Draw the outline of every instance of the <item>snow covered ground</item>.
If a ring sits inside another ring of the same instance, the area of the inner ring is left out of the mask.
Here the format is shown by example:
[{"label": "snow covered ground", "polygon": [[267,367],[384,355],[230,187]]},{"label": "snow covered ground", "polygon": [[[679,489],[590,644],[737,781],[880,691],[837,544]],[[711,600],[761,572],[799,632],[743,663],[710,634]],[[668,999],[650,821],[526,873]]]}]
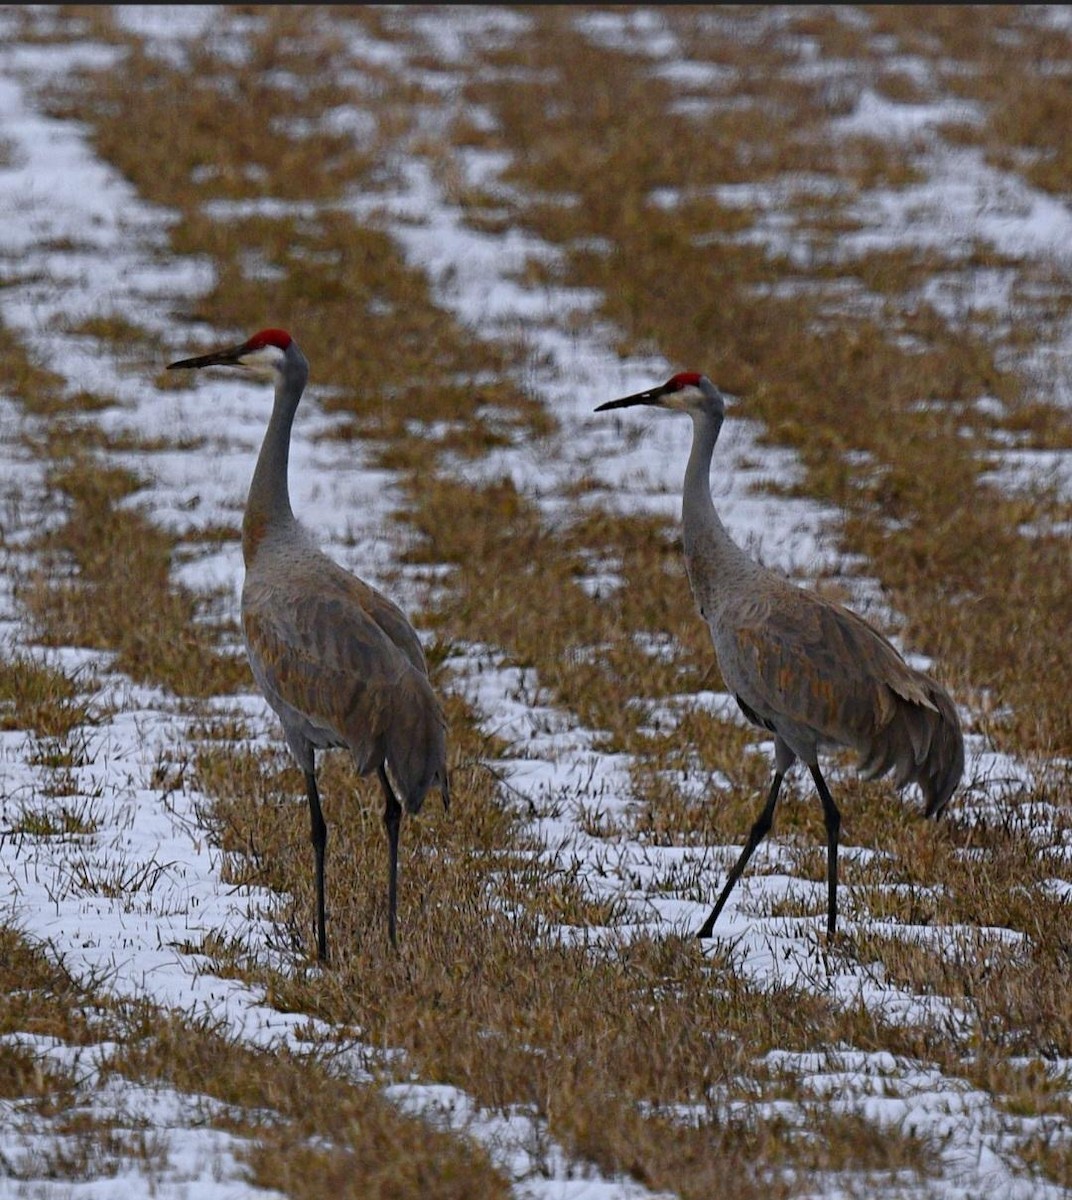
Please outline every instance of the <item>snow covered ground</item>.
[{"label": "snow covered ground", "polygon": [[[197,825],[198,797],[186,789],[162,793],[153,780],[183,738],[188,720],[164,691],[132,685],[102,655],[32,646],[11,592],[41,521],[56,520],[40,467],[20,447],[17,434],[36,420],[0,396],[0,637],[5,651],[23,651],[100,679],[99,711],[113,713],[87,732],[85,764],[73,770],[99,832],[89,838],[0,841],[0,903],[5,919],[117,994],[211,1016],[256,1045],[300,1044],[308,1019],[266,1005],[248,986],[215,977],[182,948],[213,932],[267,948],[270,896],[223,885],[220,856]],[[65,324],[96,312],[137,310],[140,322],[164,331],[177,356],[202,341],[204,330],[185,327],[174,316],[211,281],[211,265],[170,255],[161,267],[169,214],[153,209],[110,166],[96,159],[82,129],[42,116],[34,87],[79,62],[106,62],[115,51],[93,45],[23,46],[0,38],[0,312],[9,327],[73,388],[88,387],[118,399],[106,420],[143,438],[198,432],[210,448],[118,460],[152,477],[138,498],[158,521],[195,543],[199,528],[225,514],[237,519],[267,413],[263,386],[215,377],[209,386],[159,394],[89,339],[64,334]],[[675,368],[660,359],[621,360],[611,332],[591,322],[581,336],[564,319],[593,298],[565,291],[523,287],[514,272],[526,258],[555,252],[514,233],[500,238],[472,231],[449,202],[426,161],[413,157],[396,194],[351,203],[362,220],[382,225],[436,284],[438,300],[465,322],[486,332],[523,333],[533,352],[528,382],[568,432],[539,445],[503,448],[474,467],[539,498],[552,527],[568,485],[585,473],[603,482],[621,506],[676,516],[689,435],[688,421],[646,419],[643,438],[624,439],[616,421],[592,415],[597,402],[651,385]],[[678,860],[693,853],[714,893],[724,868],[724,853],[663,849],[624,840],[611,845],[584,832],[584,808],[628,799],[628,762],[593,749],[596,734],[570,716],[517,701],[517,673],[485,647],[453,663],[455,685],[525,753],[511,764],[510,786],[529,800],[547,852],[599,861],[600,886],[625,898],[639,923],[677,931],[700,922],[707,908],[648,888]],[[942,1137],[945,1178],[921,1196],[1059,1195],[1020,1178],[1002,1151],[1032,1130],[989,1098],[922,1065],[833,1055],[798,1064],[817,1090],[838,1088],[838,1072],[852,1077],[843,1100],[879,1123],[909,1121]],[[296,511],[322,534],[324,549],[377,584],[379,570],[393,569],[391,476],[366,468],[358,445],[317,437],[336,420],[319,410],[314,376],[294,432],[290,482]],[[756,428],[731,413],[719,451],[716,502],[736,538],[770,563],[802,578],[846,566],[834,539],[840,514],[760,490],[765,480],[793,478],[793,456],[756,442]],[[756,980],[818,985],[845,1003],[861,1000],[907,1019],[930,1015],[946,1003],[908,994],[834,957],[819,970],[816,939],[798,920],[756,918],[766,893],[785,889],[780,874],[743,879],[725,912],[723,934],[737,942],[738,968]],[[638,1200],[651,1194],[569,1161],[519,1111],[512,1120],[481,1111],[464,1094],[414,1083],[390,1093],[404,1110],[421,1112],[483,1141],[515,1183],[515,1196],[533,1200]],[[934,141],[932,180],[896,203],[939,205],[945,220],[1009,251],[1064,255],[1072,211],[974,162],[970,171]],[[199,1099],[160,1093],[110,1096],[93,1092],[91,1063],[86,1064],[86,1104],[110,1104],[148,1115],[165,1142],[172,1174],[152,1184],[151,1195],[252,1196],[224,1135],[196,1127]],[[450,66],[480,36],[515,37],[525,24],[516,11],[443,8],[425,29],[443,61],[439,92],[449,93]],[[25,733],[0,734],[4,829],[48,791],[47,769],[31,763]],[[127,7],[126,23],[170,55],[200,34],[212,8]],[[970,735],[968,774],[975,803],[984,803],[982,784],[999,779],[1011,790],[1031,776],[1026,766],[995,755],[980,736]],[[236,600],[241,579],[240,551],[233,545],[189,559],[181,578],[192,588],[226,586]],[[931,127],[941,114],[893,111],[864,92],[846,126],[884,132]],[[40,1134],[8,1111],[0,1133],[0,1161],[25,1161]],[[644,40],[656,70],[685,58],[653,10]],[[890,197],[868,197],[882,230],[859,235],[896,241],[910,235]],[[151,1194],[136,1170],[111,1181],[112,1187],[66,1188],[69,1197]],[[275,742],[275,719],[258,697],[225,698]],[[408,69],[397,45],[354,41],[353,57]],[[472,151],[461,164],[471,179],[493,186],[503,163]],[[880,596],[865,578],[854,577],[859,608],[881,612]],[[140,881],[116,897],[86,882],[111,877]],[[626,36],[609,13],[589,25],[601,37]],[[1001,470],[1020,481],[1033,465],[1012,455]],[[1011,196],[1014,215],[995,216],[995,195]],[[0,1184],[0,1195],[61,1194]],[[427,580],[414,574],[407,586],[418,596]],[[986,788],[985,804],[999,801],[1001,788]]]}]

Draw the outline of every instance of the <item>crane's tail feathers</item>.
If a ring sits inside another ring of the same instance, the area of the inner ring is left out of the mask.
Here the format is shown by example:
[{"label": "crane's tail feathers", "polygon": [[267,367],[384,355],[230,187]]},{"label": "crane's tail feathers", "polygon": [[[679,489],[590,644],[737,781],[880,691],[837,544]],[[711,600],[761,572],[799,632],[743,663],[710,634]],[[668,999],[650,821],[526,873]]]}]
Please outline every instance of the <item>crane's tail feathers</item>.
[{"label": "crane's tail feathers", "polygon": [[875,779],[894,771],[893,784],[898,790],[910,783],[919,783],[924,795],[926,816],[938,816],[946,806],[962,775],[964,766],[964,746],[959,719],[952,700],[942,687],[924,675],[929,702],[927,706],[897,697],[889,721],[876,731],[861,755],[858,769],[865,779]]},{"label": "crane's tail feathers", "polygon": [[443,798],[445,806],[449,806],[449,786],[446,762],[446,732],[443,712],[425,676],[411,671],[404,686],[400,683],[395,690],[393,716],[385,741],[386,761],[399,790],[399,798],[409,813],[419,812],[428,791],[437,787]]},{"label": "crane's tail feathers", "polygon": [[928,761],[929,769],[925,778],[920,780],[926,802],[925,814],[929,817],[939,817],[948,803],[963,774],[965,763],[964,744],[959,718],[952,700],[944,690],[936,689],[933,698],[938,705],[940,719]]}]

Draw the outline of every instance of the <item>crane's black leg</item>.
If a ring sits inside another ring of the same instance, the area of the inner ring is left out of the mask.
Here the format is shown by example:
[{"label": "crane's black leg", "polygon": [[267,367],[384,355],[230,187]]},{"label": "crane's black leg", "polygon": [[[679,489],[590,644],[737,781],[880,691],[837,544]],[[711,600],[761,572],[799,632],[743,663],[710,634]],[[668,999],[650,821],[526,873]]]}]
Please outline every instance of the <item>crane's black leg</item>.
[{"label": "crane's black leg", "polygon": [[745,847],[732,870],[713,910],[696,936],[701,940],[710,936],[714,925],[734,885],[742,873],[750,857],[759,843],[769,832],[773,823],[773,817],[784,773],[776,771],[765,806],[760,815],[751,828]]},{"label": "crane's black leg", "polygon": [[822,802],[828,843],[828,936],[834,936],[836,923],[837,889],[838,877],[837,864],[840,821],[840,813],[817,765],[811,765],[810,770]]},{"label": "crane's black leg", "polygon": [[315,871],[317,898],[316,927],[318,961],[323,962],[327,960],[326,924],[325,911],[325,858],[327,835],[327,827],[322,812],[314,772],[309,770],[305,775],[311,822],[311,838],[315,855]]},{"label": "crane's black leg", "polygon": [[388,928],[390,941],[393,948],[397,949],[396,925],[398,856],[399,834],[402,809],[392,790],[385,771],[382,765],[377,772],[385,795],[385,806],[383,818],[388,838],[389,860],[388,905]]}]

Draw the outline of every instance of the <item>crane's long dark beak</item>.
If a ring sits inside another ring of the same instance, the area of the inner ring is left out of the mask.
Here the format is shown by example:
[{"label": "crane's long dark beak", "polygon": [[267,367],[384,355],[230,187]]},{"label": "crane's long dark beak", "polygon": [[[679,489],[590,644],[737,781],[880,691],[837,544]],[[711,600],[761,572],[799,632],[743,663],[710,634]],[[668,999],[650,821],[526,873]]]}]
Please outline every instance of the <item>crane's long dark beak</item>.
[{"label": "crane's long dark beak", "polygon": [[662,386],[634,394],[630,396],[604,403],[596,407],[594,411],[598,412],[640,405],[661,406],[665,392]]},{"label": "crane's long dark beak", "polygon": [[216,351],[203,355],[173,362],[168,365],[167,369],[185,369],[206,367],[216,365],[241,365],[240,361],[241,357],[247,350],[247,343]]}]

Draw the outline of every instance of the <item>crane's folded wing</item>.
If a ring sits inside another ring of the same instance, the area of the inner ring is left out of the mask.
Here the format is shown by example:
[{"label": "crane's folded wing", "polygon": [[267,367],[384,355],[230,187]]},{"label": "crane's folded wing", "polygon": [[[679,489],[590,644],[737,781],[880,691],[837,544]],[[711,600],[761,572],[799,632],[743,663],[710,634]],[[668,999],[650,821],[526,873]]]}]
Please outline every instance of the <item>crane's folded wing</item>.
[{"label": "crane's folded wing", "polygon": [[[269,700],[287,725],[287,710],[325,735],[323,744],[348,745],[362,774],[388,758],[395,774],[408,775],[403,759],[440,738],[434,726],[443,726],[442,712],[428,682],[418,640],[410,627],[406,646],[400,647],[364,605],[356,605],[333,590],[294,597],[264,586],[247,597],[242,623],[254,671]],[[401,613],[380,596],[381,603],[372,610],[390,623],[395,612],[404,623]],[[414,646],[421,657],[414,663]]]},{"label": "crane's folded wing", "polygon": [[[889,641],[849,610],[800,589],[787,590],[788,603],[775,602],[735,629],[736,681],[746,702],[762,717],[779,717],[814,731],[820,740],[870,752],[875,738],[892,723],[904,707],[938,713],[930,678],[910,668]],[[913,722],[906,732],[914,743],[912,758],[925,756],[928,722]]]},{"label": "crane's folded wing", "polygon": [[850,747],[860,755],[859,769],[866,778],[877,778],[891,771],[895,788],[918,782],[923,792],[928,816],[940,815],[964,772],[964,750],[959,718],[949,693],[929,675],[909,667],[890,642],[849,610],[794,588],[760,608],[753,606],[749,618],[735,624],[730,644],[732,682],[746,711],[752,710],[762,723],[777,731],[798,754],[825,743]]}]

